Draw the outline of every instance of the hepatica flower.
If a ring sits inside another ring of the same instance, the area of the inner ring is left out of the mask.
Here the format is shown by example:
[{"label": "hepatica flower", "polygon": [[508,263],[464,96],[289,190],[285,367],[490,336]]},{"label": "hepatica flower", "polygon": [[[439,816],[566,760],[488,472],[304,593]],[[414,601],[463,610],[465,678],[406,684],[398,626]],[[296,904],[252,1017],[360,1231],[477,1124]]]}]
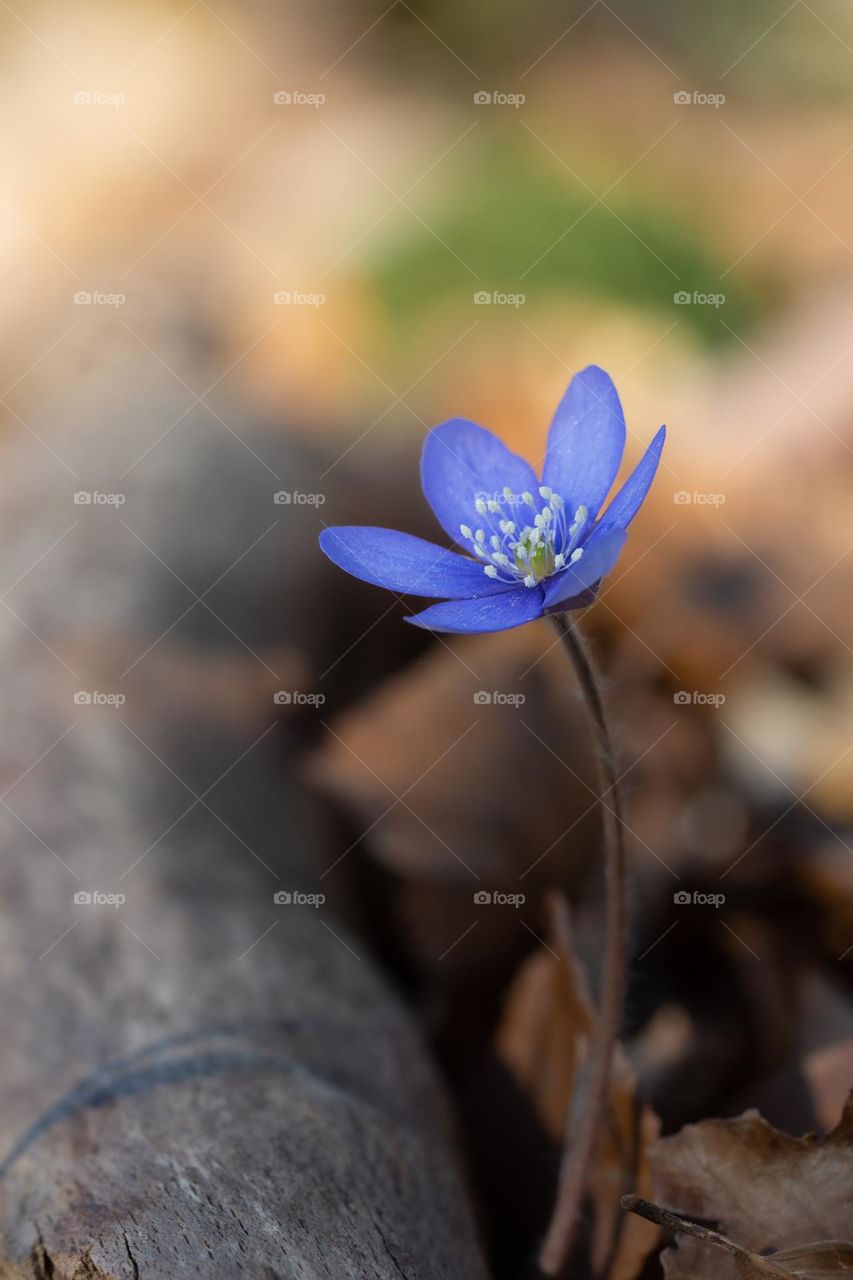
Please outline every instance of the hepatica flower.
[{"label": "hepatica flower", "polygon": [[459,554],[409,534],[381,528],[356,526],[326,528],[320,536],[321,549],[336,564],[357,578],[399,593],[442,600],[406,620],[423,628],[448,632],[488,632],[512,628],[545,615],[576,609],[593,601],[601,579],[613,568],[626,540],[626,529],[642,504],[656,472],[665,437],[661,426],[636,468],[600,515],[623,458],[626,432],[623,412],[614,384],[603,370],[591,365],[573,378],[552,421],[541,482],[527,461],[510,452],[495,435],[470,421],[453,418],[432,430],[425,441],[421,463],[422,489],[443,529],[465,554]]}]

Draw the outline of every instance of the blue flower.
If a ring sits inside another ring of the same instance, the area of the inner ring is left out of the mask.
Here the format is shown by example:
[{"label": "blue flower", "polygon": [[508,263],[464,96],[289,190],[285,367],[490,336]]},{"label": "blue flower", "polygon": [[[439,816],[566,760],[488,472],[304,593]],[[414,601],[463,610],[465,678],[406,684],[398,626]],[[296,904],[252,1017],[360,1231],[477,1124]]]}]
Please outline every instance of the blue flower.
[{"label": "blue flower", "polygon": [[661,426],[639,463],[603,513],[599,514],[622,461],[626,432],[624,414],[613,382],[602,369],[591,365],[573,378],[551,423],[541,484],[528,462],[510,452],[494,434],[465,419],[451,419],[428,433],[420,464],[423,491],[444,531],[467,553],[463,556],[411,535],[382,528],[355,526],[326,528],[320,536],[320,547],[333,562],[361,580],[404,594],[437,598],[443,601],[405,620],[430,630],[461,633],[499,631],[591,603],[601,578],[613,568],[626,540],[626,530],[644,500],[657,470],[666,431]]}]

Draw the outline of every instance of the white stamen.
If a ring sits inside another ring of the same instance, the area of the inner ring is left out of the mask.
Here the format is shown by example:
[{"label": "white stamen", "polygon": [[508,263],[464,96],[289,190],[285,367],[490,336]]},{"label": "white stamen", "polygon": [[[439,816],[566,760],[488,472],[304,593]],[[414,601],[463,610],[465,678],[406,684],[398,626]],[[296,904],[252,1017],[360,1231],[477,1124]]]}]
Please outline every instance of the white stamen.
[{"label": "white stamen", "polygon": [[[584,550],[575,547],[589,518],[588,509],[582,504],[575,509],[571,526],[567,517],[565,502],[549,485],[537,485],[538,499],[531,491],[515,492],[507,485],[491,496],[483,492],[472,500],[479,516],[488,516],[483,528],[473,529],[465,523],[459,526],[461,534],[483,566],[484,574],[488,579],[532,588],[581,559]],[[505,518],[517,513],[519,503],[531,509],[528,523]]]}]

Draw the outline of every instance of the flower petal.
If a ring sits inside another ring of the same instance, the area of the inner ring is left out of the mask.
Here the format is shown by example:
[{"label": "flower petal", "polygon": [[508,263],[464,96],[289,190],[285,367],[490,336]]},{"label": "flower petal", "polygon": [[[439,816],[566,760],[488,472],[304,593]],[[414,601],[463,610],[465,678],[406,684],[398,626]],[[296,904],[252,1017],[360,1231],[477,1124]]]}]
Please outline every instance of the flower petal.
[{"label": "flower petal", "polygon": [[498,594],[513,590],[514,584],[490,580],[485,576],[482,564],[407,533],[381,528],[356,526],[326,528],[320,535],[320,546],[329,559],[352,575],[365,581],[400,593],[454,599]]},{"label": "flower petal", "polygon": [[456,418],[439,425],[429,433],[424,444],[421,461],[421,478],[424,494],[443,528],[457,542],[461,542],[460,523],[475,527],[478,520],[474,505],[477,495],[499,496],[507,485],[514,494],[529,492],[533,495],[537,511],[542,505],[538,495],[539,482],[529,463],[514,454],[492,433],[468,420]]},{"label": "flower petal", "polygon": [[437,631],[461,633],[493,632],[512,628],[534,620],[543,613],[544,595],[541,587],[522,588],[488,598],[452,601],[431,606],[419,614],[407,617],[406,621],[420,627]]},{"label": "flower petal", "polygon": [[611,502],[603,514],[599,523],[602,528],[627,528],[642,504],[656,474],[666,434],[666,427],[662,426],[652,440],[641,460]]},{"label": "flower petal", "polygon": [[587,507],[592,518],[596,516],[614,481],[624,452],[626,429],[621,403],[611,378],[599,367],[591,365],[573,378],[556,412],[549,433],[542,481],[562,497],[573,513],[581,504]]},{"label": "flower petal", "polygon": [[600,532],[595,531],[584,546],[584,554],[576,564],[547,580],[545,587],[546,609],[550,611],[556,607],[563,608],[575,597],[594,587],[601,578],[613,568],[628,536],[622,529],[604,529]]}]

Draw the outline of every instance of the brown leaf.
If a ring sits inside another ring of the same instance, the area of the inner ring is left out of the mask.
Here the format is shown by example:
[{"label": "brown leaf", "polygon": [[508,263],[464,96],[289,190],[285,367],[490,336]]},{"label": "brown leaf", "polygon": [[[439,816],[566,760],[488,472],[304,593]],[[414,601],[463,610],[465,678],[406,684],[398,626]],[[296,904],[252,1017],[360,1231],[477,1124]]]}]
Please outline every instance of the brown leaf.
[{"label": "brown leaf", "polygon": [[[579,1102],[579,1088],[596,1016],[586,974],[575,947],[567,907],[560,894],[552,898],[554,949],[545,946],[530,956],[520,970],[508,994],[496,1040],[496,1051],[528,1094],[546,1132],[556,1144],[563,1141],[569,1107]],[[592,1266],[596,1275],[606,1274],[609,1280],[634,1280],[659,1236],[658,1228],[633,1216],[623,1220],[619,1237],[620,1199],[630,1184],[649,1194],[652,1173],[646,1152],[659,1133],[659,1121],[651,1108],[636,1101],[636,1076],[623,1050],[618,1046],[614,1062],[607,1127],[601,1135],[588,1174],[588,1192],[593,1203]]]},{"label": "brown leaf", "polygon": [[817,1121],[824,1128],[828,1129],[837,1124],[842,1114],[850,1081],[853,1077],[853,1039],[848,1039],[836,1044],[826,1045],[808,1055],[802,1064],[802,1074],[808,1087]]},{"label": "brown leaf", "polygon": [[[530,944],[520,918],[534,914],[543,892],[553,884],[578,886],[588,878],[597,884],[600,821],[595,792],[595,767],[586,715],[571,672],[550,628],[544,624],[495,636],[452,637],[331,724],[309,767],[309,777],[347,813],[362,848],[394,875],[394,920],[419,971],[462,999],[469,982],[482,1003],[491,983],[496,998]],[[521,909],[477,907],[475,890],[525,895]],[[495,701],[494,693],[524,702]],[[491,702],[476,699],[480,692],[489,693]]]},{"label": "brown leaf", "polygon": [[853,1246],[844,1242],[826,1241],[798,1248],[781,1251],[771,1257],[775,1264],[782,1266],[793,1275],[808,1280],[817,1280],[821,1277],[837,1276],[841,1274],[853,1272]]},{"label": "brown leaf", "polygon": [[661,1256],[665,1280],[701,1280],[732,1280],[741,1280],[742,1272],[736,1259],[729,1254],[717,1249],[693,1237],[679,1235],[676,1246],[666,1249]]},{"label": "brown leaf", "polygon": [[[764,1269],[761,1260],[751,1262],[740,1259],[695,1237],[685,1235],[679,1236],[677,1247],[666,1250],[662,1256],[665,1280],[760,1280],[761,1276],[772,1276],[773,1272]],[[850,1274],[853,1270],[853,1247],[845,1243],[829,1241],[778,1252],[765,1260],[781,1273],[802,1280],[821,1280]]]},{"label": "brown leaf", "polygon": [[853,1203],[853,1094],[849,1096],[840,1124],[828,1135],[809,1134],[799,1140],[773,1128],[754,1110],[732,1120],[709,1120],[683,1128],[677,1135],[656,1142],[651,1152],[656,1198],[678,1214],[715,1222],[739,1247],[761,1257],[749,1262],[738,1261],[711,1243],[681,1237],[678,1249],[666,1251],[663,1257],[666,1280],[719,1280],[758,1274],[787,1274],[804,1278],[843,1275],[853,1270],[851,1207]]},{"label": "brown leaf", "polygon": [[[498,637],[462,637],[429,653],[424,660],[383,685],[368,701],[338,719],[310,767],[311,778],[344,805],[365,828],[373,822],[366,841],[371,852],[398,874],[475,887],[469,868],[488,877],[492,886],[517,876],[554,845],[541,864],[550,880],[562,861],[561,837],[573,821],[594,803],[594,774],[585,714],[562,655],[554,651],[554,634],[544,626],[519,630]],[[583,826],[573,832],[569,847],[574,848]]]},{"label": "brown leaf", "polygon": [[496,1037],[496,1050],[529,1097],[548,1135],[557,1143],[562,1141],[566,1116],[574,1091],[577,1066],[587,1051],[593,1016],[585,981],[574,951],[565,959],[543,946],[524,962],[508,992]]},{"label": "brown leaf", "polygon": [[719,1223],[720,1229],[754,1252],[797,1247],[812,1241],[843,1240],[851,1234],[851,1205],[853,1201],[853,1095],[849,1097],[840,1123],[828,1136],[811,1134],[799,1139],[775,1130],[755,1110],[731,1120],[713,1119],[685,1127],[676,1135],[659,1141],[652,1150],[656,1198],[678,1213]]}]

